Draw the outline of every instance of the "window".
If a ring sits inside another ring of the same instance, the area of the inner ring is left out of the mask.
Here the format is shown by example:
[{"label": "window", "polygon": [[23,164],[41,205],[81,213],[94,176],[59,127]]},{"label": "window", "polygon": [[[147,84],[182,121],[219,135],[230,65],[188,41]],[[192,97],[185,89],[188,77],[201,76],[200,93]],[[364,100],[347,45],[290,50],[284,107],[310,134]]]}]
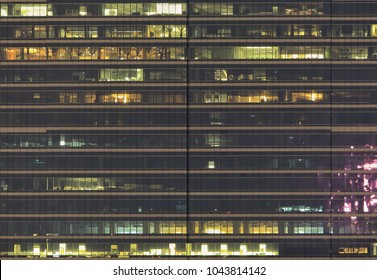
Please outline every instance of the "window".
[{"label": "window", "polygon": [[220,147],[221,145],[221,139],[220,134],[208,134],[206,138],[206,145],[207,145],[211,147]]},{"label": "window", "polygon": [[183,5],[179,3],[157,3],[156,6],[156,13],[160,15],[182,15],[183,10],[182,7]]},{"label": "window", "polygon": [[143,79],[143,69],[102,69],[100,72],[100,81],[142,81]]},{"label": "window", "polygon": [[217,81],[227,81],[228,79],[228,74],[226,69],[215,69],[214,72],[214,79]]},{"label": "window", "polygon": [[324,232],[324,226],[323,222],[295,222],[293,228],[293,233],[296,234],[323,234]]},{"label": "window", "polygon": [[52,16],[52,5],[42,4],[15,4],[14,13],[17,16],[33,16],[37,17],[44,16]]},{"label": "window", "polygon": [[278,47],[268,46],[250,46],[246,47],[235,47],[234,51],[234,55],[235,59],[277,59],[279,56],[279,49]]},{"label": "window", "polygon": [[204,227],[205,229],[205,234],[233,234],[233,226],[232,222],[222,221],[209,221],[207,222],[206,222]]},{"label": "window", "polygon": [[118,14],[117,4],[105,4],[104,9],[103,15],[106,16],[117,16]]},{"label": "window", "polygon": [[323,101],[324,97],[323,93],[307,92],[293,92],[292,95],[292,101],[295,102],[319,102]]},{"label": "window", "polygon": [[101,96],[99,102],[102,103],[140,103],[142,99],[142,95],[141,94],[121,93],[112,93],[112,94],[104,96]]},{"label": "window", "polygon": [[82,16],[86,16],[87,14],[87,6],[81,5],[80,4],[79,11],[79,15]]},{"label": "window", "polygon": [[65,28],[65,31],[64,28],[61,28],[61,37],[72,38],[85,38],[85,27],[81,26],[69,26]]},{"label": "window", "polygon": [[249,230],[250,234],[278,234],[278,222],[266,221],[257,221],[253,222],[250,222],[249,226]]},{"label": "window", "polygon": [[6,4],[1,4],[0,7],[0,16],[8,16],[8,5]]}]

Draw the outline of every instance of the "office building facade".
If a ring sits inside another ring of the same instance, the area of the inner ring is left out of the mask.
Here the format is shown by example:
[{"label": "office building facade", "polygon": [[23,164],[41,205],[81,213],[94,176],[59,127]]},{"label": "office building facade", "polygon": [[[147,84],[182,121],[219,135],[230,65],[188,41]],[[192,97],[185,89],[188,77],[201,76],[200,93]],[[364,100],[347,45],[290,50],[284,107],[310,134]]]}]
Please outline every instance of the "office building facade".
[{"label": "office building facade", "polygon": [[188,1],[76,0],[0,0],[0,258],[149,258],[154,256],[174,258],[202,258],[223,257],[246,258],[377,258],[377,127],[377,1],[252,1],[194,0]]}]

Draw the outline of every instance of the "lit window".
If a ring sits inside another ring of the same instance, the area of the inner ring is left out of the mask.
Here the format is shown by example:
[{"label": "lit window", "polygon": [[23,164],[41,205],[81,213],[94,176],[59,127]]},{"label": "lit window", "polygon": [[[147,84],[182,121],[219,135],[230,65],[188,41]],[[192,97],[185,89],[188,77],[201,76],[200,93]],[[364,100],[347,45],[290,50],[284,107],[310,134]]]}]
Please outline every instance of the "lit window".
[{"label": "lit window", "polygon": [[47,5],[45,4],[21,4],[20,11],[20,15],[23,16],[47,16]]},{"label": "lit window", "polygon": [[6,4],[1,4],[0,7],[0,16],[8,16],[8,5]]},{"label": "lit window", "polygon": [[293,102],[319,102],[323,101],[324,97],[323,93],[307,92],[295,92],[293,93],[292,94],[292,98]]},{"label": "lit window", "polygon": [[79,254],[82,255],[80,254],[85,254],[86,252],[86,245],[84,244],[79,244]]},{"label": "lit window", "polygon": [[217,81],[226,81],[228,80],[228,76],[227,71],[226,69],[215,69],[214,74],[214,79]]},{"label": "lit window", "polygon": [[87,7],[82,5],[79,7],[79,15],[82,16],[86,16],[87,14]]},{"label": "lit window", "polygon": [[209,254],[208,249],[208,244],[202,244],[201,247],[201,254],[204,255],[208,255]]}]

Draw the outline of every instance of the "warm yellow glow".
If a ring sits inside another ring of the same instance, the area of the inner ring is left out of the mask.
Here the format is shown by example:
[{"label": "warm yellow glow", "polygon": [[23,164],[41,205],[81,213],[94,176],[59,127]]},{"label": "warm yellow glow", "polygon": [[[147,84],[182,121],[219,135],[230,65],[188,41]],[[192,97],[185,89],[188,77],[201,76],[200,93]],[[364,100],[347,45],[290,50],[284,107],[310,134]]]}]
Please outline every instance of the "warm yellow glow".
[{"label": "warm yellow glow", "polygon": [[87,7],[83,5],[80,5],[79,10],[79,15],[82,16],[86,16],[87,14]]},{"label": "warm yellow glow", "polygon": [[157,3],[157,14],[168,15],[181,15],[182,13],[182,4],[176,3]]},{"label": "warm yellow glow", "polygon": [[201,247],[201,254],[204,255],[208,255],[208,244],[202,244]]},{"label": "warm yellow glow", "polygon": [[59,246],[59,254],[61,255],[65,255],[66,253],[66,243],[60,243]]},{"label": "warm yellow glow", "polygon": [[47,16],[47,4],[21,4],[21,16]]},{"label": "warm yellow glow", "polygon": [[208,161],[208,168],[210,169],[214,169],[215,167],[215,162],[213,161]]},{"label": "warm yellow glow", "polygon": [[310,101],[315,102],[319,102],[323,101],[324,97],[324,95],[323,93],[307,92],[295,92],[293,93],[292,94],[292,101],[295,102],[306,102]]},{"label": "warm yellow glow", "polygon": [[7,48],[6,50],[5,48],[6,54],[6,59],[9,60],[16,60],[16,50],[14,49]]},{"label": "warm yellow glow", "polygon": [[41,252],[40,251],[40,245],[38,244],[34,244],[33,247],[33,255],[35,256],[39,256]]},{"label": "warm yellow glow", "polygon": [[21,245],[19,244],[14,244],[14,255],[18,256],[19,255],[21,254]]},{"label": "warm yellow glow", "polygon": [[6,4],[0,4],[0,16],[8,16],[8,5]]},{"label": "warm yellow glow", "polygon": [[[150,253],[151,255],[155,255],[159,256],[157,255],[162,255],[162,249],[151,249]],[[148,252],[144,252],[145,256],[146,255],[150,254]]]},{"label": "warm yellow glow", "polygon": [[371,37],[377,37],[377,24],[372,24],[371,27]]},{"label": "warm yellow glow", "polygon": [[221,244],[220,247],[220,254],[223,255],[227,255],[228,253],[228,245],[226,244]]},{"label": "warm yellow glow", "polygon": [[265,254],[267,251],[267,245],[265,244],[259,244],[259,251],[261,254]]},{"label": "warm yellow glow", "polygon": [[221,234],[222,233],[220,229],[216,229],[210,228],[211,229],[207,229],[205,233],[210,234]]},{"label": "warm yellow glow", "polygon": [[271,46],[249,46],[247,47],[235,47],[234,50],[234,58],[237,59],[275,59],[279,57],[279,47]]},{"label": "warm yellow glow", "polygon": [[79,244],[79,254],[85,254],[86,252],[86,245],[84,244]]},{"label": "warm yellow glow", "polygon": [[174,243],[170,243],[169,245],[170,255],[175,255],[176,253],[176,244]]},{"label": "warm yellow glow", "polygon": [[247,255],[247,245],[243,244],[241,244],[240,247],[240,254],[243,255]]}]

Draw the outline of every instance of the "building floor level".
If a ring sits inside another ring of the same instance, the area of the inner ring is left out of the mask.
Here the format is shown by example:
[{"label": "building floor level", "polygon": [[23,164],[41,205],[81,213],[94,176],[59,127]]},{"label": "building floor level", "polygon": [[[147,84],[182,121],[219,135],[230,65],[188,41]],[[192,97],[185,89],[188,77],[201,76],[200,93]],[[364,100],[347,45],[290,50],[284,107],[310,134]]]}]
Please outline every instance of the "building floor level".
[{"label": "building floor level", "polygon": [[377,258],[377,1],[301,0],[215,0],[74,0],[0,0],[0,258],[221,258],[300,259]]}]

